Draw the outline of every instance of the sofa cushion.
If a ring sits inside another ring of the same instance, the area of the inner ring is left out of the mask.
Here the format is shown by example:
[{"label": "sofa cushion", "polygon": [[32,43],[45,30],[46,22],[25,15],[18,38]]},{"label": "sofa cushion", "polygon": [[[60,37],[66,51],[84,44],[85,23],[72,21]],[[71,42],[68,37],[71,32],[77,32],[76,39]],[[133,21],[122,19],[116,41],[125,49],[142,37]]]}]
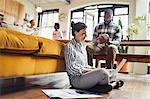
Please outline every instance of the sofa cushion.
[{"label": "sofa cushion", "polygon": [[63,53],[64,43],[57,41],[44,38],[38,37],[40,38],[37,38],[39,42],[42,42],[42,46],[40,50],[37,54],[39,56],[43,56],[46,55],[44,56],[53,55],[63,56]]},{"label": "sofa cushion", "polygon": [[36,37],[27,35],[13,30],[4,28],[0,28],[0,47],[1,51],[5,51],[8,52],[6,51],[10,52],[8,51],[14,52],[12,51],[19,53],[22,51],[22,53],[32,53],[34,52],[39,48],[37,39]]},{"label": "sofa cushion", "polygon": [[[31,53],[38,56],[43,56],[52,55],[50,54],[54,55],[63,56],[63,51],[64,43],[63,43],[59,41],[52,40],[40,37],[28,35],[26,34],[24,34],[20,32],[5,28],[0,28],[0,48],[1,52],[18,53],[27,54]],[[39,48],[39,42],[43,44],[42,45],[38,53],[37,51]],[[34,53],[37,52],[36,54]]]}]

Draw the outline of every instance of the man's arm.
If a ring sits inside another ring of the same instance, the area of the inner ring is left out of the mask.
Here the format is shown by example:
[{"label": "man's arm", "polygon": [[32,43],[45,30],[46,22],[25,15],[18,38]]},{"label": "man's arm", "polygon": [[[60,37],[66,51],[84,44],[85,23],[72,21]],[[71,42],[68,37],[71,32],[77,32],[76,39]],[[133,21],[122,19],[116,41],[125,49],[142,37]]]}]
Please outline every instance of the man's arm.
[{"label": "man's arm", "polygon": [[120,44],[121,40],[121,35],[122,37],[121,30],[121,29],[118,25],[116,28],[116,33],[115,33],[113,38],[112,41],[109,41],[109,44],[118,45]]}]

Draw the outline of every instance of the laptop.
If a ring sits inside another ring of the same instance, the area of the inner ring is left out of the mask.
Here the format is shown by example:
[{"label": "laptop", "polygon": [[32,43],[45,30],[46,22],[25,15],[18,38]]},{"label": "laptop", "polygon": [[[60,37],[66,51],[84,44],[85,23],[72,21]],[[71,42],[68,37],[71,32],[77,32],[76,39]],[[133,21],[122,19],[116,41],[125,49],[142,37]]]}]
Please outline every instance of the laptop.
[{"label": "laptop", "polygon": [[112,77],[117,75],[117,74],[124,65],[126,63],[127,59],[122,59],[118,66],[117,67],[117,68],[112,71],[111,70],[110,77]]}]

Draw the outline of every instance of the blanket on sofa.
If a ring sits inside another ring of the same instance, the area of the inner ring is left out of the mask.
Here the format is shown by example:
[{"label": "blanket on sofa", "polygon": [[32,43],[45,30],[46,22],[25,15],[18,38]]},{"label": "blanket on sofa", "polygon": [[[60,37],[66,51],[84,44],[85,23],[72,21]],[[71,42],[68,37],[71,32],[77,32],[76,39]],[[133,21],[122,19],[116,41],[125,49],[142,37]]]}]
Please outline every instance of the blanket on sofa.
[{"label": "blanket on sofa", "polygon": [[33,53],[39,49],[39,42],[42,43],[41,49],[35,54],[38,55],[45,55],[49,54],[62,56],[63,54],[62,50],[64,46],[64,43],[57,41],[52,40],[40,37],[28,35],[26,34],[24,34],[20,32],[5,28],[0,28],[0,47],[1,51],[4,51],[13,53],[13,51],[16,53],[21,53],[23,54],[28,53],[32,54]]}]

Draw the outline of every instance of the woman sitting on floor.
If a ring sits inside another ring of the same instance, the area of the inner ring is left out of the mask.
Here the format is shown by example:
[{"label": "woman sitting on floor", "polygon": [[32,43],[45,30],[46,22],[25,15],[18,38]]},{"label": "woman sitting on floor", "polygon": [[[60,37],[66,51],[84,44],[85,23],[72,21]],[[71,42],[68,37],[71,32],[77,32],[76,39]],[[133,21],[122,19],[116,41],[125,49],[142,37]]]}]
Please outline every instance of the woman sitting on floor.
[{"label": "woman sitting on floor", "polygon": [[91,91],[97,91],[95,88],[97,89],[98,88],[98,92],[108,92],[112,90],[114,88],[118,88],[122,86],[123,85],[123,81],[115,81],[111,83],[110,82],[110,78],[109,73],[106,69],[102,68],[94,68],[90,66],[88,66],[87,58],[87,54],[86,47],[84,44],[85,39],[87,35],[86,34],[86,30],[87,26],[83,23],[80,22],[76,23],[75,23],[72,28],[73,29],[73,33],[71,34],[75,37],[70,41],[70,43],[65,46],[64,51],[66,65],[66,69],[69,76],[70,82],[72,86],[73,87],[79,89],[83,89]]}]

